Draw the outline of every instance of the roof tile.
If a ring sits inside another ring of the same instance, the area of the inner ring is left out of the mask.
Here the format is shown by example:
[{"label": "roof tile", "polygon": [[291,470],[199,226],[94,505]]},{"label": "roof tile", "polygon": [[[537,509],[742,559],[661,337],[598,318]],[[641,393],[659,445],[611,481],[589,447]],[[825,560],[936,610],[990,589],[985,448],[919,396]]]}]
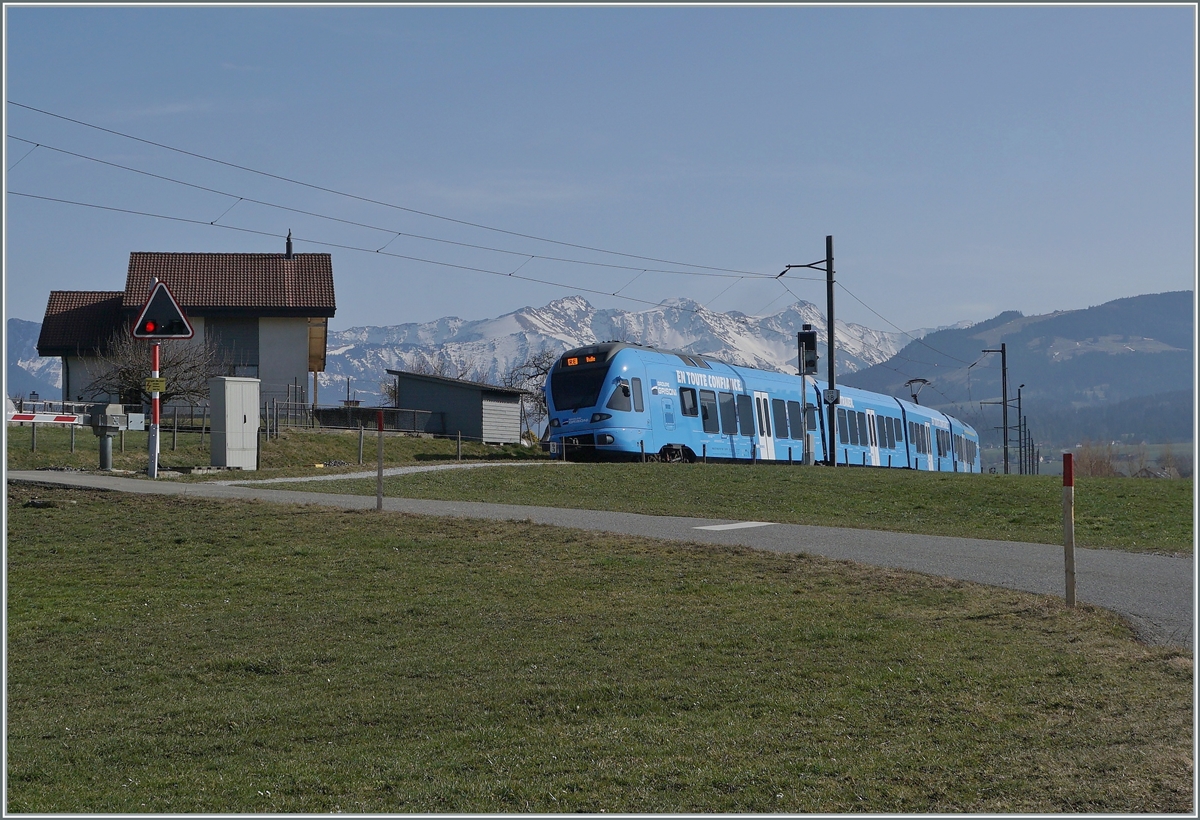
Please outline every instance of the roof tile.
[{"label": "roof tile", "polygon": [[132,252],[130,256],[123,306],[127,310],[138,310],[149,296],[153,278],[165,282],[184,311],[199,314],[228,310],[252,310],[260,315],[333,316],[336,308],[331,258],[327,253],[294,254],[289,258],[281,254]]},{"label": "roof tile", "polygon": [[123,291],[51,291],[37,344],[39,356],[60,356],[95,352],[121,324],[124,318],[122,309]]}]

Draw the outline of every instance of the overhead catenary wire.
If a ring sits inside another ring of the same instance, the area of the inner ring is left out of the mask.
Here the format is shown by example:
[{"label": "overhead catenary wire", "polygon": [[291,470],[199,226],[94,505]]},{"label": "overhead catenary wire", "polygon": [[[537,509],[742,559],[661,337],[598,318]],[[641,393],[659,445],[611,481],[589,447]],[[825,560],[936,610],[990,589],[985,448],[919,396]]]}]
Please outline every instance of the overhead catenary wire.
[{"label": "overhead catenary wire", "polygon": [[459,219],[370,198],[241,165],[132,135],[24,104],[9,100],[7,104],[54,118],[148,145],[245,172],[366,203],[475,228],[531,240],[600,253],[653,262],[749,276],[771,276],[754,272],[668,260],[606,249],[513,231]]},{"label": "overhead catenary wire", "polygon": [[[580,291],[598,295],[611,296],[633,302],[658,307],[666,300],[656,302],[629,296],[613,294],[607,291],[516,274],[516,271],[508,272],[417,257],[368,248],[297,236],[293,240],[321,246],[384,256],[461,270],[517,279],[572,291]],[[272,232],[221,224],[196,219],[76,201],[9,190],[8,195],[113,212],[230,230],[257,235],[279,238],[277,234]],[[698,309],[675,304],[676,309],[699,314],[707,311],[702,306]]]},{"label": "overhead catenary wire", "polygon": [[[48,150],[158,180],[210,193],[235,199],[234,205],[244,201],[256,205],[394,235],[379,250],[385,248],[401,236],[414,239],[460,247],[517,256],[529,256],[547,261],[613,269],[679,275],[743,279],[749,277],[768,279],[775,278],[769,274],[721,273],[718,268],[707,271],[687,271],[650,268],[543,255],[418,234],[329,215],[258,199],[109,161],[77,152],[43,144],[34,145]],[[28,143],[33,141],[10,134],[8,138]]]}]

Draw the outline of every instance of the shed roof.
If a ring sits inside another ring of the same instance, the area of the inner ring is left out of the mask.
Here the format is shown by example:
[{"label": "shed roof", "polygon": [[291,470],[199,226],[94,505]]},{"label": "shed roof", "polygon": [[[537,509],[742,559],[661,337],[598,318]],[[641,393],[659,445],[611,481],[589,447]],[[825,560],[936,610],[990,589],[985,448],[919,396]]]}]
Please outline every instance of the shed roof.
[{"label": "shed roof", "polygon": [[385,371],[391,375],[417,380],[463,388],[506,394],[517,396],[523,395],[526,391],[514,388],[510,388],[484,383],[427,374],[421,374],[389,369]]},{"label": "shed roof", "polygon": [[328,253],[283,254],[253,253],[197,253],[131,252],[122,307],[129,312],[139,309],[149,296],[154,277],[165,282],[184,311],[194,315],[236,314],[272,316],[333,317],[336,308],[331,257]]},{"label": "shed roof", "polygon": [[124,291],[51,291],[37,344],[38,356],[61,356],[97,352],[123,321],[122,303]]}]

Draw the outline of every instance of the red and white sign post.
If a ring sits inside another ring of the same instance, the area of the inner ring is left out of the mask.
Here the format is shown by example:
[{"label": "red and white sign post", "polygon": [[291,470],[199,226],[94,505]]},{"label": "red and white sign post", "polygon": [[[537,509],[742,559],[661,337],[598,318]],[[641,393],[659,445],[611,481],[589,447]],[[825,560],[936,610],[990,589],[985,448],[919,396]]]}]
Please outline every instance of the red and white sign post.
[{"label": "red and white sign post", "polygon": [[131,329],[132,337],[151,341],[151,403],[152,413],[148,444],[149,455],[148,476],[156,479],[158,471],[161,388],[166,384],[160,378],[160,339],[188,339],[193,337],[194,332],[185,315],[164,282],[154,279],[150,295]]},{"label": "red and white sign post", "polygon": [[1074,492],[1073,453],[1063,453],[1063,517],[1064,539],[1065,587],[1065,598],[1068,607],[1075,607],[1075,562],[1074,539]]},{"label": "red and white sign post", "polygon": [[[151,424],[148,443],[149,457],[148,474],[150,478],[156,478],[158,471],[159,446],[160,410],[160,392],[156,390],[151,393]],[[151,379],[158,379],[160,366],[160,343],[154,342],[151,346]]]}]

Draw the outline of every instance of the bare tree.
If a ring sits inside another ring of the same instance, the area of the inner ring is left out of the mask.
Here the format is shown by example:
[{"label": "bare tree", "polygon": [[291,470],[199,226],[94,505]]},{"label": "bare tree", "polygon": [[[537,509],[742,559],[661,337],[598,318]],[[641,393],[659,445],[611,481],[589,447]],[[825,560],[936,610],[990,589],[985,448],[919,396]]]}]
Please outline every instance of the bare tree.
[{"label": "bare tree", "polygon": [[529,354],[525,359],[513,363],[501,378],[502,386],[523,391],[522,404],[527,430],[531,438],[536,438],[536,432],[548,414],[544,390],[545,381],[549,372],[560,356],[557,352],[549,348],[544,348]]},{"label": "bare tree", "polygon": [[[420,351],[417,359],[406,368],[407,372],[422,375],[431,375],[446,378],[478,382],[484,382],[486,378],[484,371],[479,367],[477,358],[468,359],[460,363],[456,363],[447,355],[445,350],[439,350],[434,356]],[[395,379],[387,378],[379,382],[384,402],[394,407],[398,406]]]},{"label": "bare tree", "polygon": [[[143,382],[151,373],[150,342],[132,338],[127,326],[117,330],[106,340],[97,359],[88,369],[92,379],[83,392],[92,400],[116,395],[123,404],[145,404],[150,402],[151,394],[143,389]],[[167,340],[160,343],[160,377],[166,379],[166,390],[159,393],[163,405],[178,400],[197,402],[208,398],[208,378],[229,373],[229,361],[214,339],[203,340]]]}]

